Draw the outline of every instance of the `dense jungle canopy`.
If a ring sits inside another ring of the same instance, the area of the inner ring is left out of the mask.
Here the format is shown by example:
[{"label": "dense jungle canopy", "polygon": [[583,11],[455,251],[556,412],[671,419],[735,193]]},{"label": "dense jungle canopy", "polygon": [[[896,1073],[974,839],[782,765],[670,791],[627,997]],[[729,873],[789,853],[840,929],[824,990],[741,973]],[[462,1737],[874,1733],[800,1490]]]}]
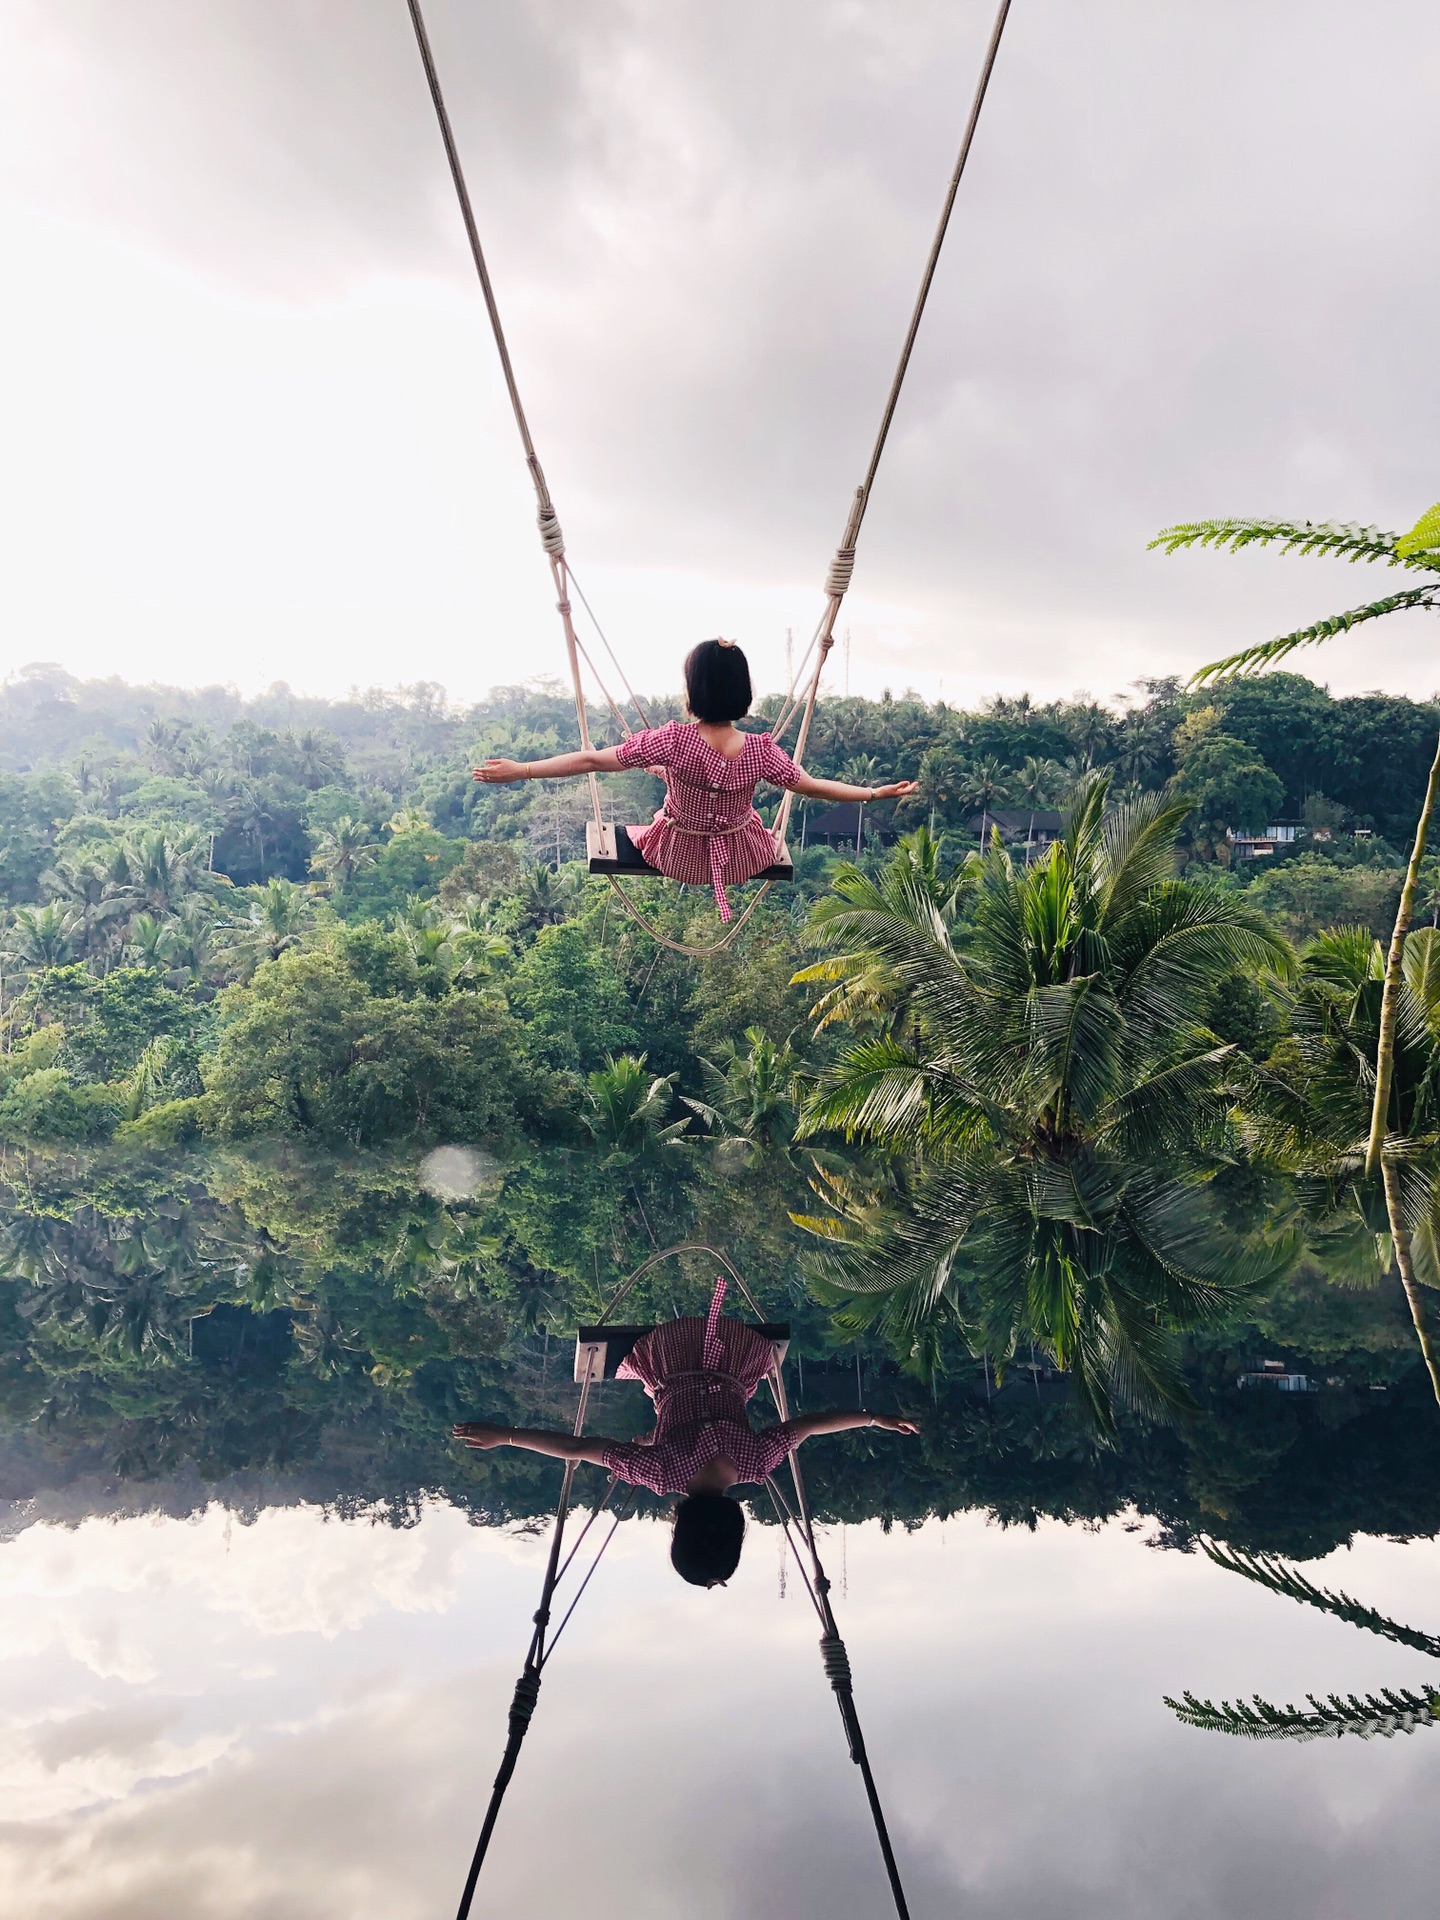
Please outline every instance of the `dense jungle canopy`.
[{"label": "dense jungle canopy", "polygon": [[[317,1498],[406,1518],[433,1492],[491,1519],[544,1511],[554,1475],[531,1458],[454,1455],[447,1430],[457,1416],[559,1416],[570,1365],[564,1335],[646,1251],[683,1237],[722,1243],[794,1328],[806,1405],[867,1393],[920,1412],[928,1437],[915,1453],[837,1441],[813,1471],[825,1512],[910,1521],[980,1503],[1007,1520],[1151,1511],[1181,1540],[1202,1529],[1256,1550],[1317,1553],[1356,1530],[1434,1532],[1440,1427],[1375,1201],[1346,1169],[1373,1051],[1375,937],[1388,931],[1440,709],[1378,694],[1343,700],[1288,672],[1195,695],[1159,682],[1118,703],[997,700],[972,713],[906,696],[823,702],[809,758],[814,771],[858,780],[916,773],[915,798],[865,809],[858,845],[816,845],[812,808],[794,886],[771,895],[736,949],[695,963],[661,950],[584,871],[581,787],[476,788],[469,768],[491,753],[527,758],[577,744],[569,698],[542,683],[456,709],[431,685],[340,702],[85,682],[33,667],[0,695],[0,1380],[0,1488],[13,1516],[227,1499]],[[891,1047],[917,1087],[956,1069],[943,996],[980,954],[1042,1007],[1106,993],[1102,1080],[1038,1079],[1035,1053],[998,1108],[951,1103],[956,1132],[859,1121],[865,1048]],[[1085,961],[1109,911],[1083,906],[1122,820],[1162,819],[1135,911],[1232,931],[1187,978],[1183,1022],[1125,1007],[1127,960]],[[980,1127],[990,1210],[918,1306],[872,1312],[805,1219],[876,1246],[973,1148]],[[1428,1203],[1440,1022],[1428,973],[1413,980],[1397,1109],[1419,1214]],[[1136,1235],[1165,1213],[1153,1285],[1142,1260],[1122,1287],[1103,1187]],[[880,914],[923,922],[938,958],[926,1000]],[[1197,1192],[1235,1259],[1212,1287],[1186,1209]],[[713,912],[704,898],[657,882],[654,909],[676,934]],[[605,783],[616,818],[648,818],[659,788],[640,773]],[[1091,848],[1041,852],[1056,810],[1089,805]],[[1237,1387],[1238,1375],[1276,1358],[1313,1384],[1303,1395]],[[1003,1300],[992,1272],[1023,1215],[1028,1239]],[[979,859],[980,829],[999,808],[1012,844]],[[1090,1184],[1078,1213],[1037,1166]],[[1247,859],[1245,838],[1285,822],[1296,834]],[[643,1405],[613,1388],[615,1419],[638,1424]],[[1428,866],[1422,921],[1440,916],[1440,884]]]}]

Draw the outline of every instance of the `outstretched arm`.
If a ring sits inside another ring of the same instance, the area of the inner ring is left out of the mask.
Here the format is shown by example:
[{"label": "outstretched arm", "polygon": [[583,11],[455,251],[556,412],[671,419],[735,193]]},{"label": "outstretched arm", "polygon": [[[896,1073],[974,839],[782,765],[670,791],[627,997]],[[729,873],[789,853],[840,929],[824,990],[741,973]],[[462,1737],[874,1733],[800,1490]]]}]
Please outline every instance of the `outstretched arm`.
[{"label": "outstretched arm", "polygon": [[478,1450],[488,1450],[501,1446],[513,1446],[560,1459],[604,1466],[603,1452],[612,1443],[600,1437],[579,1437],[543,1429],[513,1429],[485,1422],[456,1423],[452,1437],[463,1440],[467,1447]]},{"label": "outstretched arm", "polygon": [[915,1422],[894,1415],[874,1414],[861,1410],[830,1410],[798,1416],[787,1423],[797,1445],[814,1436],[871,1427],[914,1436],[919,1430]]},{"label": "outstretched arm", "polygon": [[565,778],[621,770],[621,762],[615,747],[577,751],[527,763],[501,758],[491,760],[473,770],[474,780],[486,783],[508,783],[534,778]]},{"label": "outstretched arm", "polygon": [[797,768],[797,777],[789,783],[797,793],[811,797],[868,802],[907,795],[915,791],[917,783],[913,781],[903,781],[869,787],[815,777]]}]

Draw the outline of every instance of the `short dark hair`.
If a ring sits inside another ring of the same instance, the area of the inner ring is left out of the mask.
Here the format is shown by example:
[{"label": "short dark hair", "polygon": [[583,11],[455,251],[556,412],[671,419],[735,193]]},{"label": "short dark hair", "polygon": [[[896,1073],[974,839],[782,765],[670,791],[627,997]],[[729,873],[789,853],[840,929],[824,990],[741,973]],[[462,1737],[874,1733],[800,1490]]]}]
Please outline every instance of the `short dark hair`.
[{"label": "short dark hair", "polygon": [[686,656],[684,670],[689,708],[697,719],[718,724],[737,720],[748,712],[753,698],[751,679],[746,657],[738,645],[711,638],[698,644]]},{"label": "short dark hair", "polygon": [[707,1587],[728,1580],[738,1566],[745,1530],[745,1513],[739,1502],[718,1493],[699,1493],[683,1497],[675,1510],[671,1552],[672,1566],[689,1583]]}]

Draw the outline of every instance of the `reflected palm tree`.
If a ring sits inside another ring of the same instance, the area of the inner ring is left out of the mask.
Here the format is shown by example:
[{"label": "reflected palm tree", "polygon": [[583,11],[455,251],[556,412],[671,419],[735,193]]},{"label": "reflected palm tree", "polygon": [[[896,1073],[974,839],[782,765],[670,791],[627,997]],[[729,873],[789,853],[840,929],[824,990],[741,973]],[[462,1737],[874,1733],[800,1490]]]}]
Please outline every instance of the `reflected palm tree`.
[{"label": "reflected palm tree", "polygon": [[[1440,1689],[1397,1690],[1382,1688],[1377,1694],[1306,1696],[1308,1707],[1278,1707],[1257,1695],[1248,1700],[1210,1702],[1187,1690],[1178,1700],[1165,1695],[1165,1702],[1184,1724],[1248,1739],[1302,1741],[1351,1735],[1362,1738],[1408,1733],[1440,1721]],[[1440,1638],[1395,1621],[1345,1594],[1317,1587],[1280,1559],[1201,1541],[1204,1552],[1217,1565],[1274,1592],[1439,1660]]]}]

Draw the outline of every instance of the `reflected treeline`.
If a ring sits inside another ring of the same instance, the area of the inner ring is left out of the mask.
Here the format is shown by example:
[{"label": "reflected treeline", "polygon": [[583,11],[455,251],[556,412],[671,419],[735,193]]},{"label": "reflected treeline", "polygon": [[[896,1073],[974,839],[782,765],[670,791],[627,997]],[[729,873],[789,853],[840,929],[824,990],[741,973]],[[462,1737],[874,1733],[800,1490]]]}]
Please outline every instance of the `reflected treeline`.
[{"label": "reflected treeline", "polygon": [[[1341,1290],[1304,1263],[1259,1301],[1188,1337],[1182,1369],[1197,1411],[1160,1426],[1122,1416],[1115,1445],[1098,1446],[1065,1381],[1041,1364],[1014,1365],[1002,1379],[951,1338],[928,1382],[899,1371],[881,1337],[842,1341],[806,1289],[790,1212],[804,1202],[804,1178],[784,1155],[695,1169],[659,1145],[647,1156],[552,1151],[503,1166],[474,1151],[322,1158],[294,1148],[216,1150],[199,1157],[14,1155],[0,1161],[0,1496],[11,1531],[36,1519],[151,1510],[187,1514],[218,1498],[245,1516],[267,1505],[309,1501],[406,1525],[435,1497],[488,1524],[542,1516],[555,1498],[556,1468],[533,1455],[456,1450],[451,1423],[477,1414],[517,1423],[567,1423],[574,1405],[572,1331],[650,1251],[687,1239],[721,1246],[746,1274],[766,1313],[793,1324],[787,1384],[798,1407],[865,1404],[914,1414],[924,1425],[921,1445],[895,1449],[857,1433],[812,1447],[806,1473],[824,1518],[912,1523],[978,1507],[1008,1524],[1103,1519],[1134,1508],[1176,1544],[1211,1535],[1251,1552],[1313,1557],[1361,1531],[1410,1536],[1440,1533],[1440,1435],[1399,1287]],[[660,1267],[626,1305],[627,1320],[700,1308],[714,1275],[702,1256]],[[594,1424],[619,1433],[641,1430],[649,1408],[636,1387],[603,1387]]]}]

